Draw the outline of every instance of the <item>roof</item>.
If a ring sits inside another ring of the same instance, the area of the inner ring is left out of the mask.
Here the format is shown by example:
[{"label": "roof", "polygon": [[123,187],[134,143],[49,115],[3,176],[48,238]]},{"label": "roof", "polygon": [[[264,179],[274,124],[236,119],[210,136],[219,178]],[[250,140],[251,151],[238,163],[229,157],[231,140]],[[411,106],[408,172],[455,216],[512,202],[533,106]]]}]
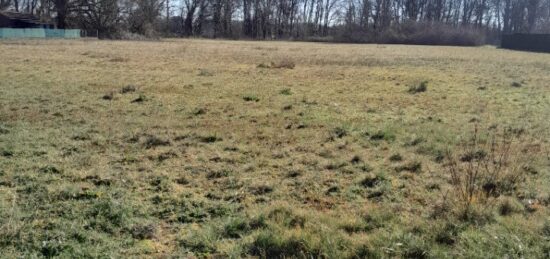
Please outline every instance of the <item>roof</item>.
[{"label": "roof", "polygon": [[11,20],[17,20],[29,23],[36,24],[48,24],[45,22],[41,21],[38,17],[31,14],[22,13],[10,11],[0,11],[0,15],[4,16]]}]

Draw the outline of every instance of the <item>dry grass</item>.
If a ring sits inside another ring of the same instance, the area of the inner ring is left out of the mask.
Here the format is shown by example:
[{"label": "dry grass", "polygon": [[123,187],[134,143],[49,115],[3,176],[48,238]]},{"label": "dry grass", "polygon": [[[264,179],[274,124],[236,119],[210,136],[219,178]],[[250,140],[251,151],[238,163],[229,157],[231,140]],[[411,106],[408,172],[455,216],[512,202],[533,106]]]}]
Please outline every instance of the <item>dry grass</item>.
[{"label": "dry grass", "polygon": [[[549,149],[550,79],[550,55],[501,50],[488,47],[474,48],[385,45],[362,45],[192,40],[166,40],[159,42],[90,41],[51,41],[0,41],[0,167],[0,251],[8,257],[40,255],[91,256],[128,256],[207,255],[312,256],[345,257],[376,255],[395,257],[484,256],[541,256],[550,250],[542,230],[545,220],[550,214],[549,153],[537,152],[529,176],[510,199],[527,204],[524,211],[504,216],[494,215],[485,225],[473,226],[456,218],[431,216],[450,185],[441,160],[445,150],[456,145],[461,137],[467,137],[475,126],[523,129],[543,151]],[[283,61],[292,56],[292,69],[262,69],[257,65]],[[428,82],[429,86],[420,94],[409,94],[409,86]],[[523,87],[510,86],[519,81]]]}]

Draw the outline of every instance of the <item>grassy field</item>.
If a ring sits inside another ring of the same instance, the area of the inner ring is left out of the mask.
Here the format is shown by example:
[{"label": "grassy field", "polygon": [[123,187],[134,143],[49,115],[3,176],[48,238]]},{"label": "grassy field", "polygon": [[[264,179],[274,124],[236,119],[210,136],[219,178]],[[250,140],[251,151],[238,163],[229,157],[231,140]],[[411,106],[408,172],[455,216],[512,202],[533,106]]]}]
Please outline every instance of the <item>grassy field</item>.
[{"label": "grassy field", "polygon": [[[502,50],[491,47],[469,48],[389,45],[369,45],[191,40],[166,40],[155,42],[33,40],[29,41],[0,41],[0,258],[27,257],[222,257],[435,258],[456,257],[479,258],[542,258],[550,255],[550,55]],[[462,142],[473,137],[476,128],[484,136],[505,128],[520,132],[530,148],[511,148],[511,157],[529,156],[530,160],[514,173],[524,176],[513,188],[488,202],[474,196],[470,216],[464,218],[447,161],[461,150]]]}]

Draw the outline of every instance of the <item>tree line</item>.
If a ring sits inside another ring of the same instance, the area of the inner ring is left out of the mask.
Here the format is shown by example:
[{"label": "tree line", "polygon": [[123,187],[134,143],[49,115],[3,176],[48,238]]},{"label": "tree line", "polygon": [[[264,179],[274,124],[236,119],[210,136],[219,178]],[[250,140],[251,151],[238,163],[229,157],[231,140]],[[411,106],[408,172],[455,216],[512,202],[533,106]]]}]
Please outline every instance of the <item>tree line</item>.
[{"label": "tree line", "polygon": [[479,44],[503,33],[550,33],[550,0],[0,0],[0,8],[33,14],[46,19],[54,20],[59,28],[73,27],[96,32],[102,37],[114,38],[126,35],[144,35],[148,37],[173,36],[180,37],[319,40],[354,42],[376,42],[452,44],[466,45]]}]

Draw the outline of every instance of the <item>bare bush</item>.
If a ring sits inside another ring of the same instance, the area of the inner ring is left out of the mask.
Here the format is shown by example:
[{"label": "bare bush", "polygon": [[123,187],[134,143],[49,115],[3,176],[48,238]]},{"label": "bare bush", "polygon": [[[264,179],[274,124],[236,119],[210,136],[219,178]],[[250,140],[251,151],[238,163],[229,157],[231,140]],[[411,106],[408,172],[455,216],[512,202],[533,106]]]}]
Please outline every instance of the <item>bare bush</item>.
[{"label": "bare bush", "polygon": [[402,24],[394,25],[387,28],[381,31],[366,30],[359,27],[353,27],[351,31],[340,28],[335,32],[338,34],[334,41],[341,42],[371,43],[392,44],[438,45],[474,46],[478,46],[487,43],[487,32],[474,27],[463,26],[459,27],[441,23],[432,23],[408,21]]},{"label": "bare bush", "polygon": [[452,153],[448,150],[446,156],[447,160],[446,169],[451,178],[452,191],[462,216],[466,218],[471,217],[473,205],[491,205],[500,195],[512,195],[524,180],[527,174],[524,169],[533,161],[530,157],[535,152],[524,138],[521,131],[506,129],[501,132],[496,130],[490,131],[485,135],[481,135],[476,127],[470,140],[466,141],[461,145],[460,152]]}]

